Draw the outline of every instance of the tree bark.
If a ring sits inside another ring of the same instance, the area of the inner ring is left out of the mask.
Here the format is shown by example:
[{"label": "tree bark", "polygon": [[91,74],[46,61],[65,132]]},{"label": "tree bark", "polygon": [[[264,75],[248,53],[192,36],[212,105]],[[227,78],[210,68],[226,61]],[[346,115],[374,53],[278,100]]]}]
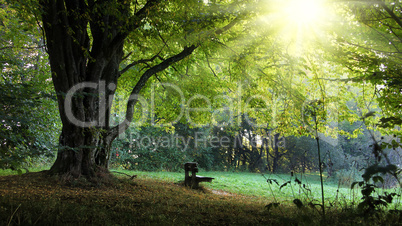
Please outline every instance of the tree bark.
[{"label": "tree bark", "polygon": [[[272,154],[268,152],[268,154],[272,159],[272,167],[271,169],[273,173],[277,172],[278,166],[279,168],[279,163],[280,159],[284,156],[284,153],[281,153],[280,150],[278,143],[279,143],[279,138],[280,134],[279,133],[275,133],[273,137],[274,138],[271,145],[272,151],[273,152]],[[268,156],[267,157],[268,159]]]},{"label": "tree bark", "polygon": [[[120,64],[124,58],[123,45],[129,33],[143,26],[143,22],[148,16],[157,14],[158,5],[168,1],[148,0],[137,12],[132,12],[131,1],[58,0],[39,0],[40,10],[52,74],[52,78],[57,97],[60,115],[63,127],[59,140],[60,145],[56,161],[50,170],[50,174],[67,174],[77,177],[83,175],[90,178],[96,176],[98,171],[106,172],[109,164],[111,146],[114,139],[128,128],[133,118],[134,106],[138,102],[138,98],[130,98],[127,104],[125,120],[119,125],[112,127],[110,123],[110,106],[113,100],[118,78],[130,67],[140,62],[147,63],[147,69],[141,76],[131,92],[131,97],[138,95],[152,76],[191,55],[199,45],[194,43],[183,46],[181,52],[173,54],[169,57],[158,57],[159,53],[149,59],[136,61],[120,71]],[[214,35],[218,35],[234,26],[238,20],[233,20],[225,26],[215,30]]]},{"label": "tree bark", "polygon": [[[56,160],[50,170],[51,174],[69,174],[75,177],[81,176],[94,177],[100,168],[107,169],[108,165],[111,145],[118,134],[111,132],[110,123],[110,104],[113,99],[115,90],[111,84],[116,86],[119,75],[119,66],[123,56],[123,43],[128,34],[128,27],[134,29],[139,26],[139,22],[150,13],[150,9],[160,1],[149,1],[132,17],[129,12],[130,7],[129,3],[120,3],[116,6],[121,16],[129,19],[123,20],[106,9],[109,3],[100,1],[96,2],[80,0],[73,1],[51,0],[40,0],[43,25],[52,74],[52,78],[58,100],[60,117],[63,125],[59,141],[59,149]],[[87,31],[91,30],[91,38]],[[143,87],[138,87],[137,92]]]}]

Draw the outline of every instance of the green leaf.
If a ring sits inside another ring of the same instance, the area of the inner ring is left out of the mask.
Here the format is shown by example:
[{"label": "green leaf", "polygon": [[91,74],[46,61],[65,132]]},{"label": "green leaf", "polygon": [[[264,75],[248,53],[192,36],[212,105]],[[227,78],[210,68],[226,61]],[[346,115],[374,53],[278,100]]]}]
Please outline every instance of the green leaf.
[{"label": "green leaf", "polygon": [[271,184],[273,183],[271,182],[275,182],[279,187],[279,184],[277,180],[275,179],[267,179],[267,182]]},{"label": "green leaf", "polygon": [[384,183],[384,181],[383,177],[379,176],[375,176],[372,178],[374,182],[375,183],[379,182]]},{"label": "green leaf", "polygon": [[300,185],[301,184],[303,183],[297,178],[295,178],[295,182]]},{"label": "green leaf", "polygon": [[363,186],[365,182],[363,181],[359,181],[361,182],[353,182],[351,186],[351,188],[352,190],[357,183],[361,188]]},{"label": "green leaf", "polygon": [[280,190],[284,187],[291,183],[291,181],[288,181],[286,182],[280,186]]},{"label": "green leaf", "polygon": [[294,199],[293,202],[298,208],[302,208],[303,206],[303,204],[301,200],[299,199]]}]

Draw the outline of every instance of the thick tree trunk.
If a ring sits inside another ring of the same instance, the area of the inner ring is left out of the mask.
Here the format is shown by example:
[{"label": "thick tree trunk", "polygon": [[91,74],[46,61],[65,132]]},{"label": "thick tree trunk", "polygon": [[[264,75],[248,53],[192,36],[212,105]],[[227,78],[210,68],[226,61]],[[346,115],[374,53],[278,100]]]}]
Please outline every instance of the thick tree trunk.
[{"label": "thick tree trunk", "polygon": [[[83,175],[90,178],[96,176],[98,171],[104,172],[108,167],[112,142],[118,135],[126,130],[133,118],[134,107],[138,100],[134,98],[130,99],[127,104],[126,115],[124,122],[114,127],[110,127],[110,107],[120,75],[136,64],[134,62],[119,72],[119,67],[124,55],[123,46],[125,40],[130,32],[140,27],[146,17],[156,12],[158,4],[161,4],[162,0],[148,0],[141,9],[133,13],[130,1],[116,1],[56,0],[39,0],[41,13],[54,86],[57,96],[59,111],[63,127],[59,141],[60,145],[56,160],[49,173],[61,175],[66,174],[76,177]],[[152,76],[193,53],[198,45],[184,46],[182,52],[165,59],[157,55],[151,59],[136,61],[147,63],[148,68],[140,77],[130,95],[137,96]],[[216,30],[215,34],[220,34],[234,25],[236,21],[233,21],[221,29]]]},{"label": "thick tree trunk", "polygon": [[107,169],[109,168],[109,164],[111,148],[112,143],[114,139],[113,137],[107,136],[103,139],[101,139],[100,145],[96,151],[95,158],[95,163],[96,165],[105,169]]},{"label": "thick tree trunk", "polygon": [[63,130],[59,140],[60,145],[56,160],[50,170],[51,174],[61,175],[66,174],[76,177],[85,176],[91,178],[97,176],[97,172],[107,172],[112,140],[108,140],[99,133],[87,128],[76,127],[75,129]]},{"label": "thick tree trunk", "polygon": [[[101,4],[88,6],[84,0],[73,1],[51,0],[41,0],[43,25],[45,32],[53,82],[57,96],[60,115],[63,126],[59,141],[59,148],[56,160],[49,173],[61,175],[68,174],[74,177],[85,176],[90,178],[96,176],[96,172],[101,168],[107,169],[111,144],[116,135],[109,133],[109,119],[110,115],[109,104],[114,94],[115,90],[108,88],[110,84],[116,85],[119,74],[119,66],[123,53],[124,35],[121,30],[125,22],[115,17],[101,11],[103,6]],[[103,29],[109,24],[115,24],[109,29]],[[123,16],[125,12],[125,8],[120,8]],[[88,33],[88,27],[91,31],[91,39]],[[92,14],[96,7],[98,13]]]}]

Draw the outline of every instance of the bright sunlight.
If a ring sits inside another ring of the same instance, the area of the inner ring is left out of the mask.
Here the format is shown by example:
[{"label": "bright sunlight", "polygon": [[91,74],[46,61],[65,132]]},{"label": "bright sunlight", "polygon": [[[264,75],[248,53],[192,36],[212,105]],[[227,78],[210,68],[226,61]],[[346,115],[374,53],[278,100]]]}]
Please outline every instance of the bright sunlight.
[{"label": "bright sunlight", "polygon": [[310,27],[316,25],[325,15],[324,13],[325,9],[322,4],[322,1],[316,0],[290,0],[285,3],[283,9],[287,22],[291,23],[299,27]]},{"label": "bright sunlight", "polygon": [[289,53],[297,55],[304,54],[309,47],[310,41],[315,41],[319,40],[323,43],[326,38],[326,31],[329,26],[329,22],[332,20],[333,12],[329,7],[326,0],[286,0],[282,1],[276,0],[278,1],[267,1],[268,14],[264,16],[262,20],[269,26],[273,24],[278,30],[278,38],[288,43],[287,48]]}]

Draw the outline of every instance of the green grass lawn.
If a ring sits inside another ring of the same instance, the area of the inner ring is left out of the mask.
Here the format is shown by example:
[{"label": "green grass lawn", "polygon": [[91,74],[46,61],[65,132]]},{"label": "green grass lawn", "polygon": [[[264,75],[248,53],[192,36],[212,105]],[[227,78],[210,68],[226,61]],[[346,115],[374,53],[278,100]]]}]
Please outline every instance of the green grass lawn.
[{"label": "green grass lawn", "polygon": [[[302,184],[294,182],[295,178],[285,174],[263,174],[240,172],[207,172],[200,170],[199,175],[216,178],[210,183],[201,183],[203,189],[195,190],[183,186],[184,172],[148,172],[121,170],[113,170],[118,179],[113,179],[113,183],[109,183],[99,186],[94,186],[80,179],[75,180],[68,184],[56,177],[50,177],[44,173],[33,173],[18,175],[15,171],[0,171],[0,225],[46,225],[50,224],[83,225],[91,224],[98,225],[201,225],[319,225],[321,220],[320,208],[314,205],[298,208],[291,202],[295,199],[301,199],[304,205],[308,203],[319,204],[321,199],[319,178],[317,174],[296,175]],[[338,184],[328,180],[325,184],[326,209],[327,215],[325,224],[338,225],[373,225],[384,224],[389,225],[396,224],[402,220],[401,210],[395,213],[381,212],[375,215],[363,215],[354,208],[360,201],[360,189],[338,188]],[[390,209],[400,209],[400,198],[397,198]],[[278,207],[269,209],[265,207],[271,203],[279,203]],[[122,174],[137,175],[133,180]],[[35,172],[42,170],[42,167],[29,170]],[[285,186],[281,186],[290,180],[293,182]],[[272,182],[267,184],[267,179]]]},{"label": "green grass lawn", "polygon": [[[200,170],[199,175],[211,177],[215,178],[212,183],[205,182],[200,184],[205,188],[212,190],[221,191],[242,195],[258,197],[262,199],[282,201],[291,201],[296,198],[309,201],[316,200],[321,202],[321,195],[320,178],[318,173],[300,174],[294,174],[293,177],[289,174],[252,173],[244,172],[228,172],[206,171]],[[331,204],[336,202],[341,203],[359,203],[362,196],[358,185],[354,190],[349,187],[341,186],[335,181],[330,179],[324,179],[324,187],[325,199]],[[110,169],[114,174],[119,175],[122,173],[129,175],[137,175],[138,178],[156,180],[175,183],[184,181],[184,172],[173,172],[159,171],[155,172],[143,171],[134,171],[119,169]],[[379,193],[388,192],[394,192],[398,194],[402,194],[400,187],[392,189],[378,189]],[[0,176],[9,175],[17,175],[18,171],[6,170],[0,170]],[[38,172],[47,169],[46,166],[29,168],[29,172]],[[399,204],[402,200],[398,196],[394,203]],[[281,185],[291,180],[291,182],[281,188]],[[296,177],[302,184],[295,183]]]},{"label": "green grass lawn", "polygon": [[[211,190],[223,191],[240,195],[252,196],[269,201],[291,201],[296,198],[302,200],[316,203],[321,202],[321,191],[319,174],[298,174],[293,176],[285,174],[265,174],[241,172],[204,172],[200,171],[198,175],[206,176],[215,178],[211,183],[205,182],[200,184],[204,187]],[[337,185],[339,184],[329,179],[324,181],[324,194],[328,205],[347,205],[358,204],[361,198],[361,193],[359,188],[351,189],[348,187]],[[116,171],[130,175],[136,175],[140,178],[145,179],[154,179],[169,182],[179,182],[184,180],[184,172],[149,172],[122,170],[115,170]],[[400,189],[390,189],[382,191],[401,193]],[[281,188],[281,185],[291,180],[291,182]],[[294,182],[297,177],[301,184]],[[268,184],[268,179],[272,182]],[[278,183],[277,185],[274,181]]]},{"label": "green grass lawn", "polygon": [[[27,173],[27,171],[26,169],[23,169],[19,172],[15,170],[7,169],[0,169],[0,176],[15,175],[26,173]],[[39,172],[44,170],[48,170],[50,168],[47,166],[41,166],[39,167],[32,167],[28,169],[29,172]]]}]

